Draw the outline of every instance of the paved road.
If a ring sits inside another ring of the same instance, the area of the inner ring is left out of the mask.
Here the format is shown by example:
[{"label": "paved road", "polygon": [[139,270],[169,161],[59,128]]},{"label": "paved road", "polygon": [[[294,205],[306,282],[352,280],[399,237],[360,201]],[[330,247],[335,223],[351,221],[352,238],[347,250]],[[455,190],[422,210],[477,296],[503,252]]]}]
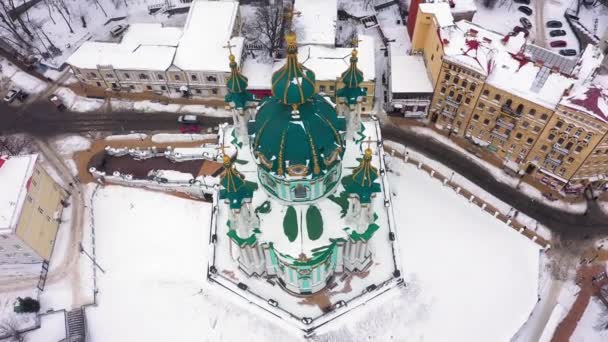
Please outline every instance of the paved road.
[{"label": "paved road", "polygon": [[[0,133],[28,133],[39,136],[66,133],[76,133],[94,131],[119,132],[125,132],[137,130],[178,130],[177,118],[180,114],[172,113],[150,113],[128,112],[115,112],[111,113],[101,112],[78,113],[68,112],[60,112],[47,102],[35,102],[23,108],[10,107],[0,103]],[[203,127],[212,127],[230,119],[223,118],[207,117],[203,123]]]},{"label": "paved road", "polygon": [[584,215],[564,212],[535,201],[513,188],[496,180],[490,173],[468,159],[460,153],[445,146],[439,142],[429,137],[419,135],[411,130],[398,127],[391,124],[385,123],[382,128],[383,138],[398,142],[440,162],[471,181],[504,202],[550,228],[554,232],[559,234],[562,239],[571,240],[578,240],[590,237],[608,234],[608,218],[593,200],[588,203],[588,213]]}]

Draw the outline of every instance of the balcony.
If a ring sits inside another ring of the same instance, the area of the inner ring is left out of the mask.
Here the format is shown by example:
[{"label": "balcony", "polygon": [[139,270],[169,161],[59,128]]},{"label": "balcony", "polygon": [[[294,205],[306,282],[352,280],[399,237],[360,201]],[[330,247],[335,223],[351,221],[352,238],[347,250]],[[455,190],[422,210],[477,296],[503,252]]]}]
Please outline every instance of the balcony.
[{"label": "balcony", "polygon": [[497,126],[505,128],[511,130],[513,129],[515,125],[512,123],[506,121],[502,119],[498,119],[496,123]]},{"label": "balcony", "polygon": [[458,102],[454,99],[448,96],[445,97],[446,102],[452,105],[457,107],[460,106],[460,102]]},{"label": "balcony", "polygon": [[557,166],[561,165],[562,161],[557,159],[552,158],[548,156],[545,159],[545,163],[547,163],[551,164],[555,166]]},{"label": "balcony", "polygon": [[495,137],[502,140],[508,140],[509,136],[506,134],[498,131],[498,130],[494,130],[490,132],[491,136]]},{"label": "balcony", "polygon": [[452,119],[455,117],[455,113],[449,112],[450,111],[443,110],[442,112],[441,110],[441,115],[445,116]]},{"label": "balcony", "polygon": [[552,147],[553,150],[559,153],[564,155],[568,155],[570,152],[569,150],[562,147],[559,144],[555,143]]},{"label": "balcony", "polygon": [[513,117],[519,118],[521,115],[521,113],[518,113],[511,108],[511,107],[506,105],[502,105],[501,107],[501,111],[504,113]]}]

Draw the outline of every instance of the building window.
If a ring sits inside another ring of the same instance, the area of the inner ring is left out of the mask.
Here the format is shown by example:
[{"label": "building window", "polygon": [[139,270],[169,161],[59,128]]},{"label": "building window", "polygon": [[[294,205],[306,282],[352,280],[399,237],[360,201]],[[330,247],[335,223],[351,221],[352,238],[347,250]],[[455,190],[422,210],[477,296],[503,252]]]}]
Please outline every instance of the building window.
[{"label": "building window", "polygon": [[561,128],[563,126],[564,122],[563,121],[559,121],[556,123],[556,127],[559,128]]},{"label": "building window", "polygon": [[516,140],[517,139],[518,140],[522,138],[523,134],[519,132],[515,135]]},{"label": "building window", "polygon": [[91,78],[96,78],[97,76],[95,73],[91,72],[89,74],[90,79]]},{"label": "building window", "polygon": [[152,86],[148,85],[146,86],[147,90],[152,90],[153,89]]},{"label": "building window", "polygon": [[471,100],[471,99],[467,97],[466,99],[465,97],[465,104],[470,104]]},{"label": "building window", "polygon": [[483,89],[482,96],[486,97],[489,96],[489,90],[485,89],[484,91]]},{"label": "building window", "polygon": [[26,198],[29,203],[32,203],[33,201],[32,197],[29,195],[28,194]]},{"label": "building window", "polygon": [[202,94],[202,90],[200,89],[195,89],[195,93],[198,94]]},{"label": "building window", "polygon": [[217,77],[213,76],[207,76],[206,79],[209,82],[217,82]]},{"label": "building window", "polygon": [[565,130],[566,133],[570,133],[574,127],[573,125],[568,125],[566,129]]},{"label": "building window", "polygon": [[141,80],[145,80],[149,79],[149,76],[145,74],[141,73],[140,75],[139,73],[139,79]]},{"label": "building window", "polygon": [[335,87],[333,86],[329,86],[329,90],[332,91],[336,90],[335,89]]},{"label": "building window", "polygon": [[366,103],[367,102],[367,98],[365,97],[362,98],[362,103]]},{"label": "building window", "polygon": [[483,123],[486,127],[488,125],[490,121],[488,120],[490,119],[484,119]]},{"label": "building window", "polygon": [[134,85],[130,85],[129,87],[131,90],[135,90],[135,86]]},{"label": "building window", "polygon": [[294,188],[294,197],[298,199],[303,199],[307,198],[307,189],[303,185],[299,184]]},{"label": "building window", "polygon": [[196,82],[197,80],[198,82],[198,77],[195,75],[191,75],[191,80]]},{"label": "building window", "polygon": [[180,76],[176,74],[175,76],[174,74],[174,78],[176,81],[180,81],[181,79],[181,77]]},{"label": "building window", "polygon": [[[517,114],[521,114],[523,111],[524,106],[521,104],[519,104],[516,109],[517,110],[515,110]],[[536,112],[532,109],[531,109],[529,113],[529,114],[533,116],[532,111]]]},{"label": "building window", "polygon": [[23,248],[19,245],[14,245],[14,247],[16,250],[20,250]]},{"label": "building window", "polygon": [[324,85],[320,85],[319,87],[319,91],[321,92],[325,92],[325,88],[326,89]]},{"label": "building window", "polygon": [[536,133],[540,132],[541,130],[542,129],[538,126],[534,126],[536,127],[533,127],[533,131]]},{"label": "building window", "polygon": [[578,138],[579,137],[580,137],[582,133],[582,129],[578,129],[575,133],[574,136]]},{"label": "building window", "polygon": [[541,145],[541,151],[545,152],[548,148],[548,146],[547,145],[543,145],[542,147]]},{"label": "building window", "polygon": [[126,79],[130,79],[131,78],[130,75],[131,74],[125,73],[123,74]]},{"label": "building window", "polygon": [[560,138],[557,140],[557,144],[561,145],[565,140],[563,139],[565,138]]},{"label": "building window", "polygon": [[572,163],[574,160],[574,158],[570,157],[565,161],[568,163]]},{"label": "building window", "polygon": [[475,91],[477,85],[475,84],[477,83],[473,83],[469,86],[471,87],[469,88],[471,92]]},{"label": "building window", "polygon": [[546,121],[548,118],[548,114],[544,113],[543,113],[540,118],[542,121]]},{"label": "building window", "polygon": [[445,80],[448,81],[450,80],[450,76],[452,76],[450,74],[446,72],[444,76]]},{"label": "building window", "polygon": [[467,87],[468,83],[469,82],[465,79],[463,79],[462,83],[462,87],[465,88]]},{"label": "building window", "polygon": [[583,147],[579,145],[579,146],[576,147],[575,150],[576,153],[580,153],[582,151]]},{"label": "building window", "polygon": [[37,186],[37,181],[36,180],[32,180],[31,183],[33,186]]},{"label": "building window", "polygon": [[41,214],[45,213],[44,212],[42,208],[40,207],[38,207],[38,212]]},{"label": "building window", "polygon": [[451,90],[448,95],[449,98],[453,98],[454,94],[455,94],[453,90]]},{"label": "building window", "polygon": [[432,54],[430,60],[433,61],[434,59],[434,54]]},{"label": "building window", "polygon": [[455,76],[453,82],[454,84],[458,84],[460,80],[458,76]]},{"label": "building window", "polygon": [[480,102],[479,104],[478,102],[477,108],[482,109],[486,106],[484,104]]},{"label": "building window", "polygon": [[479,115],[478,114],[474,114],[473,116],[473,120],[476,121],[478,121],[479,117]]},{"label": "building window", "polygon": [[168,87],[164,86],[159,87],[161,88],[161,90],[165,91],[168,89],[166,88]]},{"label": "building window", "polygon": [[160,80],[164,80],[164,76],[161,74],[157,74],[157,79]]},{"label": "building window", "polygon": [[555,137],[555,135],[553,134],[548,134],[550,135],[546,138],[550,141],[552,141]]},{"label": "building window", "polygon": [[212,88],[214,89],[211,89],[212,94],[213,94],[217,95],[218,93],[218,89]]},{"label": "building window", "polygon": [[113,74],[106,74],[106,78],[114,78]]},{"label": "building window", "polygon": [[[592,137],[594,135],[591,133],[587,133],[587,134],[584,139],[584,140],[588,142]],[[608,154],[608,149],[607,152]]]},{"label": "building window", "polygon": [[443,86],[440,90],[440,94],[444,95],[446,90],[445,86],[444,88]]},{"label": "building window", "polygon": [[526,141],[526,143],[530,145],[531,144],[532,144],[534,140],[532,139],[534,138],[528,138]]},{"label": "building window", "polygon": [[460,103],[462,100],[462,95],[460,94],[458,94],[456,98],[456,102]]},{"label": "building window", "polygon": [[572,148],[573,144],[574,143],[569,141],[565,146],[564,148],[568,150],[570,150]]},{"label": "building window", "polygon": [[500,101],[501,97],[500,94],[496,94],[494,98],[495,101]]}]

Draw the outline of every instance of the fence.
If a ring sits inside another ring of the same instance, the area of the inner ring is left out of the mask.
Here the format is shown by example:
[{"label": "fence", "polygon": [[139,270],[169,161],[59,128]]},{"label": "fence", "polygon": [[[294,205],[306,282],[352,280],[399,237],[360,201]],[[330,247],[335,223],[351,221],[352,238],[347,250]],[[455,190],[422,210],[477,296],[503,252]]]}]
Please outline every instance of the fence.
[{"label": "fence", "polygon": [[512,218],[502,213],[494,206],[477,197],[474,193],[466,189],[431,167],[409,156],[407,151],[405,155],[391,148],[390,147],[391,155],[396,155],[404,160],[404,162],[412,164],[416,166],[421,170],[426,172],[429,176],[438,180],[445,186],[452,188],[458,194],[464,197],[471,203],[478,206],[483,210],[494,217],[503,222],[508,226],[522,234],[540,246],[544,249],[548,249],[551,247],[550,242],[529,229],[524,225],[512,220]]}]

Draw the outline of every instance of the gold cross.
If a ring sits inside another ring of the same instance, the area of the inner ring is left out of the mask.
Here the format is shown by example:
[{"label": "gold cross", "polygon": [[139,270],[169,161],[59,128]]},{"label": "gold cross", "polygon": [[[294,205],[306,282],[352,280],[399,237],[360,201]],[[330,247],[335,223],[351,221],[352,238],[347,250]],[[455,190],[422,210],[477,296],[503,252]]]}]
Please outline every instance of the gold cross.
[{"label": "gold cross", "polygon": [[362,41],[363,40],[361,40],[356,37],[354,37],[351,41],[351,43],[352,47],[356,48],[358,47],[358,43]]},{"label": "gold cross", "polygon": [[227,40],[227,45],[221,47],[226,48],[228,49],[230,54],[232,55],[232,51],[231,49],[232,47],[236,47],[236,45],[231,45],[229,40],[228,42]]}]

